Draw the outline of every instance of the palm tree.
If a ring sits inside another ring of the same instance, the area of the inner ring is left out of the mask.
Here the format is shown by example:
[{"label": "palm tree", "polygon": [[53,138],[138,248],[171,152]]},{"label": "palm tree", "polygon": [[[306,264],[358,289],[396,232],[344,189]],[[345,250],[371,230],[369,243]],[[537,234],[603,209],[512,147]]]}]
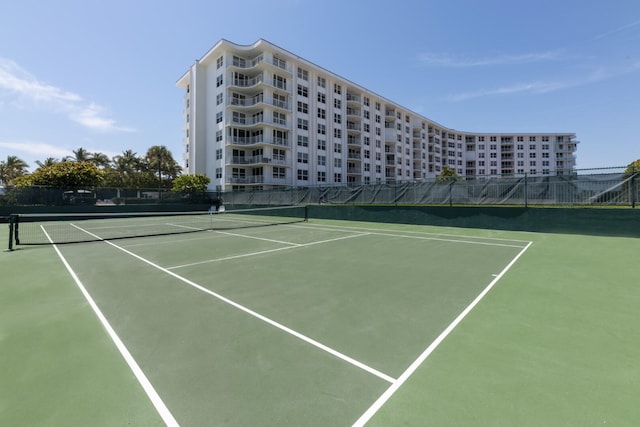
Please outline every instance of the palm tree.
[{"label": "palm tree", "polygon": [[93,154],[81,147],[80,146],[77,150],[73,150],[74,156],[68,156],[63,159],[66,161],[76,161],[74,162],[90,161],[92,157],[92,155]]},{"label": "palm tree", "polygon": [[136,179],[136,175],[139,175],[142,171],[143,167],[142,166],[143,160],[136,153],[131,150],[126,150],[120,155],[114,156],[112,160],[115,172],[119,175],[121,183],[126,186],[133,186]]},{"label": "palm tree", "polygon": [[151,146],[146,153],[146,159],[149,169],[152,173],[157,174],[159,185],[161,188],[163,180],[163,174],[173,179],[180,173],[181,168],[173,158],[171,153],[166,146]]},{"label": "palm tree", "polygon": [[0,161],[0,183],[11,185],[14,179],[21,176],[27,174],[28,165],[25,161],[21,159],[16,156],[7,156],[6,161]]},{"label": "palm tree", "polygon": [[58,160],[52,157],[48,157],[43,161],[36,161],[36,165],[37,164],[39,168],[44,167],[48,167],[58,163]]},{"label": "palm tree", "polygon": [[105,168],[111,165],[111,161],[107,155],[98,151],[91,156],[92,157],[88,160],[93,163],[97,166],[103,168]]}]

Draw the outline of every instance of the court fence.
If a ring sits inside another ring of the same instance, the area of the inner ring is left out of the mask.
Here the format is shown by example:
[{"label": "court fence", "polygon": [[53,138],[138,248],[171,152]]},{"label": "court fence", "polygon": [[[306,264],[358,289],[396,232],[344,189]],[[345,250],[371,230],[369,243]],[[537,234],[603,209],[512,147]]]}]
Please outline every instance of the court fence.
[{"label": "court fence", "polygon": [[131,209],[133,205],[147,206],[149,210],[162,210],[162,205],[218,205],[222,203],[226,205],[251,206],[310,204],[355,205],[428,205],[461,206],[623,206],[635,208],[640,200],[640,170],[623,167],[576,170],[569,173],[544,175],[528,174],[517,176],[449,177],[445,179],[428,179],[416,181],[394,181],[366,184],[323,185],[262,190],[248,189],[222,192],[182,193],[162,189],[86,188],[65,189],[44,187],[17,187],[4,189],[4,194],[0,194],[0,211],[22,206],[98,206]]},{"label": "court fence", "polygon": [[399,181],[370,184],[298,187],[277,190],[249,191],[239,191],[216,193],[215,197],[228,205],[317,204],[387,205],[439,205],[460,206],[469,205],[524,206],[626,206],[635,208],[640,199],[640,170],[629,170],[624,167],[574,171],[570,174],[556,175],[536,175],[526,174],[518,177],[506,176],[472,177],[464,179],[435,179],[415,181]]}]

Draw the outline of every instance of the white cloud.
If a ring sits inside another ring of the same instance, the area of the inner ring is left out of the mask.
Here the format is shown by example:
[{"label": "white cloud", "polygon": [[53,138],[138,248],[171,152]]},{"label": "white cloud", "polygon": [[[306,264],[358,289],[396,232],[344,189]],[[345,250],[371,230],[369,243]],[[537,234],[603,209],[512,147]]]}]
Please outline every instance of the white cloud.
[{"label": "white cloud", "polygon": [[614,34],[628,30],[635,27],[640,26],[640,20],[633,22],[619,27],[612,30],[599,35],[594,38],[596,40],[604,38]]},{"label": "white cloud", "polygon": [[569,57],[563,55],[561,51],[547,51],[549,52],[519,54],[517,55],[501,55],[493,57],[477,58],[464,58],[454,57],[450,55],[429,53],[423,54],[419,57],[420,62],[426,66],[431,66],[457,68],[462,68],[486,66],[526,64],[545,61],[564,60]]},{"label": "white cloud", "polygon": [[640,69],[640,61],[629,66],[615,69],[596,68],[582,78],[578,77],[568,80],[564,80],[545,82],[541,81],[525,83],[520,83],[508,86],[462,93],[450,96],[449,100],[454,102],[488,96],[506,95],[519,93],[540,94],[548,93],[566,89],[600,82],[623,75],[639,71]]},{"label": "white cloud", "polygon": [[72,154],[72,150],[68,150],[54,145],[40,142],[30,141],[0,141],[0,147],[5,148],[13,152],[23,153],[43,159],[50,157],[61,159]]},{"label": "white cloud", "polygon": [[100,131],[110,131],[114,130],[116,131],[131,132],[135,131],[134,129],[117,126],[114,120],[102,116],[102,108],[94,103],[91,103],[83,108],[75,110],[69,114],[70,119],[88,128]]},{"label": "white cloud", "polygon": [[114,120],[107,117],[104,113],[103,108],[94,103],[87,102],[78,94],[41,82],[13,61],[0,57],[0,93],[5,92],[16,96],[14,103],[22,108],[28,108],[27,103],[32,103],[34,107],[47,109],[55,113],[64,114],[71,120],[89,129],[102,132],[117,131],[130,132],[134,129],[118,126]]}]

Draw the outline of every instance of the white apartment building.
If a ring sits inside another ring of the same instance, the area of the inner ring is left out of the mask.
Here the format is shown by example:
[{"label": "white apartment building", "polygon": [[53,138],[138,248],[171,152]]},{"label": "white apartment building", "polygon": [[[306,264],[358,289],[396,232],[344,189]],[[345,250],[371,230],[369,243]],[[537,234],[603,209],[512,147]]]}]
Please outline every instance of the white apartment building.
[{"label": "white apartment building", "polygon": [[417,180],[437,177],[445,166],[454,169],[459,176],[494,177],[505,175],[521,176],[527,174],[563,174],[575,169],[575,153],[578,142],[573,133],[473,133],[447,128],[262,39],[251,45],[238,45],[226,40],[219,41],[178,80],[177,86],[184,89],[184,169],[188,174],[204,173],[211,179],[210,190],[270,189],[295,186],[363,184],[396,180]]}]

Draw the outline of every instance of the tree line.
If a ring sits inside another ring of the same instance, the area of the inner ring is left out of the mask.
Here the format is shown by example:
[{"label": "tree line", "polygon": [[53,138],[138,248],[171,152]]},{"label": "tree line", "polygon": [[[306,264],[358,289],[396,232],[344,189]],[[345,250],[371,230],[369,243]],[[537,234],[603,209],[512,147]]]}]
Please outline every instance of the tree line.
[{"label": "tree line", "polygon": [[10,186],[95,187],[144,188],[172,188],[174,180],[180,176],[182,169],[165,146],[156,145],[149,148],[145,155],[139,155],[132,150],[126,150],[110,159],[106,154],[98,152],[92,153],[81,147],[73,151],[73,155],[60,159],[50,157],[36,163],[38,167],[31,174],[28,170],[29,165],[23,160],[16,156],[8,155],[6,160],[0,161],[0,184]]}]

